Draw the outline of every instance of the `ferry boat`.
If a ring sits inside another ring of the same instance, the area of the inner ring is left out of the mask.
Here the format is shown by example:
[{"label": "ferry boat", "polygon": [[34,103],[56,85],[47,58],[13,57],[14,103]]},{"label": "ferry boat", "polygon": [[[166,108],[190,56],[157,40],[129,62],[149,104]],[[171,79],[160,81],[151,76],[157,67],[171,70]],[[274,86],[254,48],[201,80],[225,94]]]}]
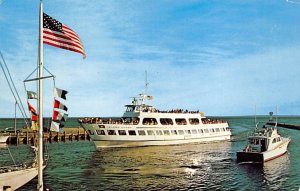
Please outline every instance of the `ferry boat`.
[{"label": "ferry boat", "polygon": [[134,97],[132,103],[133,104],[125,105],[126,109],[122,117],[118,118],[113,117],[109,118],[96,117],[94,118],[86,117],[78,120],[80,124],[87,132],[97,148],[114,147],[132,147],[139,146],[162,145],[184,144],[187,143],[202,142],[215,141],[230,140],[231,132],[227,121],[216,119],[210,119],[205,117],[203,112],[178,109],[167,111],[161,111],[150,105],[145,105],[145,99],[150,100],[154,97],[144,94],[140,94],[139,97]]},{"label": "ferry boat", "polygon": [[291,139],[282,137],[278,134],[277,127],[277,125],[273,126],[270,126],[268,124],[264,125],[260,131],[257,127],[255,131],[251,136],[248,137],[248,141],[247,145],[243,151],[241,151],[237,152],[237,162],[252,162],[263,163],[279,157],[285,154],[287,151],[288,144],[290,143]]}]

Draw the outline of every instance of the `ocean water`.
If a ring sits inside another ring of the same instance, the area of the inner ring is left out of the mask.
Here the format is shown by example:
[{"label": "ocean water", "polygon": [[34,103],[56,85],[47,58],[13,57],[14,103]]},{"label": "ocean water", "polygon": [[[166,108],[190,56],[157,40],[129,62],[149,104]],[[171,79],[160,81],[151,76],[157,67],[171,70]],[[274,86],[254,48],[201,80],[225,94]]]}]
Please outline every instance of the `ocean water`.
[{"label": "ocean water", "polygon": [[[254,128],[254,117],[224,117],[229,121],[233,134],[231,141],[189,144],[170,146],[156,146],[129,148],[106,149],[96,150],[94,146],[93,142],[85,141],[48,144],[50,159],[47,167],[44,172],[44,185],[51,190],[88,190],[92,191],[97,190],[290,190],[299,190],[300,186],[300,131],[279,128],[279,132],[282,136],[291,137],[292,141],[288,148],[288,153],[279,158],[268,162],[262,165],[252,164],[236,164],[236,152],[244,148],[247,136]],[[25,160],[33,156],[27,145],[20,145],[16,146],[10,145],[9,149],[17,161]],[[8,164],[10,160],[11,162],[7,149],[3,148],[0,151],[1,155],[0,160],[0,165]],[[300,124],[300,117],[280,117],[278,122],[296,124]],[[36,190],[37,179],[35,179],[19,190]],[[268,117],[259,117],[258,121],[267,121]]]}]

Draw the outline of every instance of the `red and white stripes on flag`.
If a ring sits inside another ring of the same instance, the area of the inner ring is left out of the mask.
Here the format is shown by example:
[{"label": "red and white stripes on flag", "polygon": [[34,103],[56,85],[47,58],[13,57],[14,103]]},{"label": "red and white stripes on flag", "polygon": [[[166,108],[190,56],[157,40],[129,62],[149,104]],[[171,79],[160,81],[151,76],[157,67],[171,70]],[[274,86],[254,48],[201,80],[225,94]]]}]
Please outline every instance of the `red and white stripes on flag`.
[{"label": "red and white stripes on flag", "polygon": [[44,12],[43,14],[43,43],[59,48],[60,48],[72,51],[77,52],[83,55],[83,58],[87,57],[86,56],[83,45],[80,39],[74,31],[65,25],[46,14]]},{"label": "red and white stripes on flag", "polygon": [[68,117],[68,114],[66,113],[60,112],[56,110],[55,111],[54,109],[53,114],[52,120],[55,121],[66,121]]},{"label": "red and white stripes on flag", "polygon": [[28,102],[27,101],[28,105],[28,108],[31,114],[31,120],[33,121],[37,121],[38,119],[38,115],[34,107]]},{"label": "red and white stripes on flag", "polygon": [[64,127],[66,121],[68,117],[68,114],[66,113],[68,109],[61,101],[57,100],[57,98],[60,98],[66,100],[66,94],[69,93],[65,90],[60,89],[58,88],[54,88],[54,106],[52,120],[51,126],[49,130],[59,132],[62,127]]},{"label": "red and white stripes on flag", "polygon": [[54,102],[54,109],[59,109],[63,110],[67,112],[68,110],[68,109],[64,104],[59,101],[55,99]]}]

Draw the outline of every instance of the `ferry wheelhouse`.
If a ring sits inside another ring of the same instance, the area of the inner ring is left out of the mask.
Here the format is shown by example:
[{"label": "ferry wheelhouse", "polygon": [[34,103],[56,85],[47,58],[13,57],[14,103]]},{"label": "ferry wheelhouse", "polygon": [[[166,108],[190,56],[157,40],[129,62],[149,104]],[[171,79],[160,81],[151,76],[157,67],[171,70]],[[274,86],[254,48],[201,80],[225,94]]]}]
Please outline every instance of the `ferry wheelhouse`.
[{"label": "ferry wheelhouse", "polygon": [[205,117],[203,112],[178,109],[169,111],[162,111],[158,110],[152,106],[144,103],[146,99],[152,99],[152,96],[141,94],[139,98],[133,98],[132,104],[125,105],[126,109],[122,117],[118,118],[104,118],[100,117],[90,118],[86,117],[79,120],[80,125],[85,129],[95,144],[97,148],[106,147],[132,147],[139,146],[162,145],[184,144],[186,143],[201,142],[216,141],[229,140],[231,135],[231,131],[227,122],[219,119],[209,119]]}]

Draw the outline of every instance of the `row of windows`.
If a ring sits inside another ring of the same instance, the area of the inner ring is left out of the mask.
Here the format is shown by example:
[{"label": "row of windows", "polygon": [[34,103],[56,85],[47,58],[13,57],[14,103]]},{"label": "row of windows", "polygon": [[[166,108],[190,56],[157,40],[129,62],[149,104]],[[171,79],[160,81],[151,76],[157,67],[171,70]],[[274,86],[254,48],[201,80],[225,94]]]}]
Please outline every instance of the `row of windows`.
[{"label": "row of windows", "polygon": [[[101,135],[117,135],[117,132],[119,136],[127,135],[138,135],[142,136],[151,135],[181,135],[188,134],[186,135],[193,134],[214,133],[217,132],[224,132],[227,130],[224,128],[216,128],[214,129],[201,129],[183,130],[146,130],[148,131],[142,130],[116,130],[107,130],[105,133],[105,130],[96,130],[96,134]],[[90,131],[89,129],[89,134],[94,135],[95,133],[94,131]]]},{"label": "row of windows", "polygon": [[[157,125],[158,123],[156,119],[157,118],[144,118],[142,122],[145,125]],[[161,118],[159,119],[161,124],[164,125],[173,125],[173,120],[170,118]],[[187,125],[187,120],[184,118],[176,118],[175,121],[177,125]],[[198,118],[190,118],[189,121],[190,124],[193,125],[198,125],[200,123]]]}]

